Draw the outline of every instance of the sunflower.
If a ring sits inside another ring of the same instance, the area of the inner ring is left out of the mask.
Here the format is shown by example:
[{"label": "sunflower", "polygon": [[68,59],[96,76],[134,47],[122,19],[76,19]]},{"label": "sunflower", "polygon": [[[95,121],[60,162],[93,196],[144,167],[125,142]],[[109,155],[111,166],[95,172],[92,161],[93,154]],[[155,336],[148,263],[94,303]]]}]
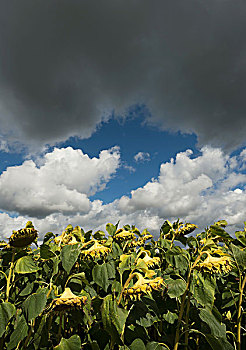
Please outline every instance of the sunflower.
[{"label": "sunflower", "polygon": [[60,297],[53,300],[49,306],[49,312],[58,313],[63,313],[69,311],[73,309],[82,309],[85,304],[87,300],[87,297],[85,296],[78,297],[71,292],[70,288],[65,288],[65,290]]},{"label": "sunflower", "polygon": [[194,224],[186,223],[187,224],[183,224],[178,228],[177,232],[178,236],[183,236],[187,234],[192,233],[197,227],[198,229],[198,226]]},{"label": "sunflower", "polygon": [[151,258],[150,253],[149,251],[143,250],[141,253],[141,255],[144,254],[144,258],[141,259],[146,263],[146,265],[149,267],[159,266],[160,264],[160,259],[159,257],[155,257]]},{"label": "sunflower", "polygon": [[17,231],[13,231],[13,232],[9,239],[9,246],[17,248],[22,248],[26,247],[35,241],[38,235],[37,229],[36,231],[30,221],[26,224],[26,227]]},{"label": "sunflower", "polygon": [[153,237],[153,235],[149,234],[147,234],[143,236],[142,239],[144,241],[149,240],[147,239],[152,239]]},{"label": "sunflower", "polygon": [[216,257],[211,256],[209,253],[207,253],[208,255],[204,261],[198,264],[197,264],[196,268],[197,268],[202,271],[206,272],[215,273],[226,273],[232,270],[232,263],[230,257],[225,255],[224,256]]},{"label": "sunflower", "polygon": [[70,234],[66,234],[66,232],[63,232],[62,235],[55,237],[54,242],[59,245],[59,246],[63,244],[64,245],[73,245],[79,243],[74,236],[69,233]]},{"label": "sunflower", "polygon": [[0,244],[0,248],[7,248],[8,246],[8,245],[5,241],[1,241]]},{"label": "sunflower", "polygon": [[129,240],[134,239],[136,238],[133,232],[122,229],[118,229],[113,237],[114,240],[118,242],[121,242]]},{"label": "sunflower", "polygon": [[126,288],[123,292],[124,297],[126,298],[135,299],[135,300],[140,299],[143,294],[150,294],[152,290],[161,290],[165,284],[165,283],[162,277],[158,277],[151,279],[147,279],[143,277],[140,273],[135,273],[134,276],[136,276],[138,280],[137,281],[132,287]]},{"label": "sunflower", "polygon": [[101,258],[107,255],[111,250],[110,248],[105,246],[101,244],[96,240],[92,240],[91,243],[94,243],[89,249],[85,250],[81,250],[81,254],[87,258],[90,259]]}]

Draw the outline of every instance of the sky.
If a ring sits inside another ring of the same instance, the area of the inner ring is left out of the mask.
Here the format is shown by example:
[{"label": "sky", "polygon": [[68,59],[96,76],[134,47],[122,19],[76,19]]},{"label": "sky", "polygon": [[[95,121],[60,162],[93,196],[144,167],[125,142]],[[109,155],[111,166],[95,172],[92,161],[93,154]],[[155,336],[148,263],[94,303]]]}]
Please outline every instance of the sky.
[{"label": "sky", "polygon": [[246,4],[244,0],[112,0],[102,2],[91,0],[14,0],[10,1],[0,0],[0,239],[9,237],[12,231],[22,227],[31,219],[41,236],[48,231],[59,233],[69,224],[82,226],[86,230],[104,229],[107,222],[135,225],[141,229],[147,228],[156,236],[165,219],[196,223],[201,230],[219,219],[227,219],[229,231],[242,229],[246,216],[246,125],[245,120],[246,100],[245,96],[246,80]]}]

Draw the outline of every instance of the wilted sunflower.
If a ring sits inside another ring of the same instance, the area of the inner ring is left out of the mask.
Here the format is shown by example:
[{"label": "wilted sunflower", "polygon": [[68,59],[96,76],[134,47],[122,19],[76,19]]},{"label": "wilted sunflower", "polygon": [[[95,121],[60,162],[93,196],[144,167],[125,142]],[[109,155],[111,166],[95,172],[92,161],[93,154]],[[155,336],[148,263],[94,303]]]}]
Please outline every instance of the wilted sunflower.
[{"label": "wilted sunflower", "polygon": [[198,228],[198,226],[194,224],[186,223],[187,224],[183,224],[178,228],[177,232],[179,236],[180,235],[183,236],[192,232],[197,228]]},{"label": "wilted sunflower", "polygon": [[206,259],[202,262],[196,265],[196,268],[202,271],[213,273],[225,273],[229,272],[232,268],[232,263],[230,257],[225,255],[224,256],[216,257],[211,256],[209,253],[207,253],[208,255]]},{"label": "wilted sunflower", "polygon": [[4,248],[8,247],[8,245],[5,241],[1,241],[0,244],[0,248]]},{"label": "wilted sunflower", "polygon": [[65,290],[59,298],[54,299],[48,307],[50,313],[63,313],[69,311],[73,309],[82,309],[85,304],[87,300],[87,297],[85,296],[78,297],[71,292],[70,288],[65,288]]},{"label": "wilted sunflower", "polygon": [[132,240],[128,242],[127,241],[127,246],[128,248],[132,248],[136,247],[140,245],[139,242],[140,241]]},{"label": "wilted sunflower", "polygon": [[118,229],[113,237],[114,240],[118,242],[121,242],[129,240],[134,239],[136,238],[134,233],[133,232],[122,229]]},{"label": "wilted sunflower", "polygon": [[132,287],[127,288],[123,291],[123,295],[125,298],[136,299],[134,300],[140,299],[140,297],[144,294],[150,294],[152,290],[158,290],[162,289],[165,284],[165,283],[162,277],[157,277],[153,279],[147,279],[143,277],[140,273],[135,273],[134,276],[136,276],[138,280],[137,281]]},{"label": "wilted sunflower", "polygon": [[90,259],[101,258],[107,255],[111,250],[112,249],[101,244],[96,240],[94,240],[90,242],[93,243],[94,241],[94,243],[89,249],[85,250],[81,250],[81,254],[87,258]]},{"label": "wilted sunflower", "polygon": [[66,234],[64,231],[62,234],[62,235],[55,237],[54,242],[59,245],[59,246],[63,244],[64,245],[73,245],[79,243],[74,236],[69,233],[70,234]]},{"label": "wilted sunflower", "polygon": [[140,237],[136,243],[138,243],[135,245],[142,246],[143,246],[148,239],[152,239],[153,237],[151,234],[147,234],[142,237]]},{"label": "wilted sunflower", "polygon": [[146,240],[154,238],[153,237],[153,235],[149,234],[147,234],[143,236],[142,239],[142,240],[146,241]]},{"label": "wilted sunflower", "polygon": [[30,221],[26,224],[26,227],[17,231],[13,231],[13,232],[9,239],[9,246],[18,248],[22,248],[26,247],[35,241],[38,235],[37,229],[36,231]]},{"label": "wilted sunflower", "polygon": [[143,250],[141,253],[141,255],[144,254],[144,257],[142,258],[141,259],[145,262],[148,267],[150,267],[159,266],[160,264],[160,259],[159,257],[155,257],[151,258],[150,253],[149,251]]}]

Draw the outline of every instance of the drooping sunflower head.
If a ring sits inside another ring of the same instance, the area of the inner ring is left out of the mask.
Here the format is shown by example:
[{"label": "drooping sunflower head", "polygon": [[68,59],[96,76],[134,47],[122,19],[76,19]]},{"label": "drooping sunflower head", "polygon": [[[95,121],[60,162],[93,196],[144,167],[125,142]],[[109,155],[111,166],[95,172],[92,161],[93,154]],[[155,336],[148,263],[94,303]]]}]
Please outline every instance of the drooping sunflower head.
[{"label": "drooping sunflower head", "polygon": [[66,234],[62,233],[62,235],[55,237],[54,242],[59,245],[73,245],[79,243],[74,236],[70,234]]},{"label": "drooping sunflower head", "polygon": [[150,255],[150,252],[145,250],[144,249],[141,253],[141,255],[144,254],[144,257],[141,259],[146,263],[147,267],[152,267],[159,266],[160,264],[160,258],[158,257],[153,257],[153,259]]},{"label": "drooping sunflower head", "polygon": [[84,296],[79,297],[73,294],[70,288],[65,288],[65,290],[60,297],[53,300],[49,306],[50,313],[51,312],[58,313],[62,313],[67,312],[73,309],[82,309],[85,304],[86,304],[87,298],[88,297]]},{"label": "drooping sunflower head", "polygon": [[107,247],[101,244],[96,240],[93,240],[90,242],[94,244],[88,249],[82,250],[81,249],[81,253],[85,258],[94,260],[94,259],[98,258],[102,258],[106,256],[111,250],[111,248],[109,247]]},{"label": "drooping sunflower head", "polygon": [[187,223],[185,224],[181,224],[181,227],[180,225],[177,231],[178,236],[183,236],[193,232],[197,227],[198,229],[198,226],[194,224]]},{"label": "drooping sunflower head", "polygon": [[150,234],[147,234],[141,237],[139,237],[139,238],[136,245],[140,246],[144,246],[147,240],[151,239],[154,237]]},{"label": "drooping sunflower head", "polygon": [[0,241],[0,248],[7,248],[8,246],[7,242],[3,241]]},{"label": "drooping sunflower head", "polygon": [[81,228],[78,226],[77,225],[74,229],[72,226],[73,225],[68,225],[65,230],[65,231],[61,232],[63,233],[59,236],[55,237],[54,242],[60,246],[61,245],[72,245],[83,242],[83,237]]},{"label": "drooping sunflower head", "polygon": [[219,257],[216,257],[212,256],[208,253],[207,252],[208,255],[204,261],[199,263],[197,266],[197,270],[198,269],[205,272],[214,273],[221,273],[219,274],[230,272],[232,268],[232,262],[230,257],[226,255],[223,255]]},{"label": "drooping sunflower head", "polygon": [[133,232],[122,229],[118,229],[113,237],[113,239],[117,242],[121,242],[131,240],[136,238],[134,233]]},{"label": "drooping sunflower head", "polygon": [[140,299],[144,294],[151,294],[152,289],[153,290],[162,290],[165,285],[165,283],[162,277],[158,277],[151,279],[144,278],[140,273],[134,273],[135,277],[137,277],[137,281],[134,285],[130,287],[125,289],[123,293],[124,297],[127,298],[134,300]]},{"label": "drooping sunflower head", "polygon": [[17,231],[13,231],[13,232],[9,239],[9,246],[17,248],[22,248],[26,247],[35,241],[38,235],[38,234],[37,230],[35,230],[31,222],[29,221],[26,226],[26,227]]}]

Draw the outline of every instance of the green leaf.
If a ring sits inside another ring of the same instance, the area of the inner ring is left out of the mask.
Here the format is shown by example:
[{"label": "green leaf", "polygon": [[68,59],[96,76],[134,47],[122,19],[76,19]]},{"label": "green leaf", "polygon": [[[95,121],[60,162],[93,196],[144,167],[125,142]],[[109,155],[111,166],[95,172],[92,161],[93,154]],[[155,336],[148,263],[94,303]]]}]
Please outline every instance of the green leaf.
[{"label": "green leaf", "polygon": [[148,267],[144,260],[140,258],[138,258],[136,266],[136,269],[140,270],[145,273],[148,271]]},{"label": "green leaf", "polygon": [[117,243],[113,242],[112,245],[112,252],[113,258],[117,258],[121,256],[123,253],[123,251]]},{"label": "green leaf", "polygon": [[172,224],[167,220],[166,220],[161,227],[161,233],[165,235],[172,229]]},{"label": "green leaf", "polygon": [[246,246],[246,242],[245,231],[236,231],[235,234],[236,238],[245,246]]},{"label": "green leaf", "polygon": [[110,334],[113,339],[113,341],[118,343],[119,341],[119,337],[123,334],[125,326],[125,323],[129,312],[125,309],[121,309],[113,299],[112,295],[107,295],[104,299],[101,308],[102,322],[103,320],[104,329]]},{"label": "green leaf", "polygon": [[40,257],[43,259],[49,259],[54,257],[57,255],[50,249],[49,245],[45,244],[42,244],[40,247]]},{"label": "green leaf", "polygon": [[112,261],[99,265],[95,265],[92,271],[93,281],[101,287],[106,291],[111,282],[110,279],[114,279],[115,277],[115,267],[113,261]]},{"label": "green leaf", "polygon": [[70,276],[69,277],[67,281],[67,285],[70,282],[79,284],[81,285],[83,281],[86,285],[89,285],[89,283],[85,276],[85,273],[83,272],[80,273],[74,274]]},{"label": "green leaf", "polygon": [[126,270],[127,270],[131,269],[133,264],[134,264],[136,258],[137,257],[133,255],[135,254],[122,254],[120,258],[120,261],[118,269],[121,274]]},{"label": "green leaf", "polygon": [[100,350],[100,348],[97,342],[98,341],[93,340],[90,344],[91,350]]},{"label": "green leaf", "polygon": [[96,239],[99,240],[100,240],[104,238],[105,237],[105,233],[103,231],[99,230],[92,236]]},{"label": "green leaf", "polygon": [[115,233],[117,229],[116,226],[111,223],[109,223],[106,225],[106,229],[109,234],[109,235],[113,236]]},{"label": "green leaf", "polygon": [[211,308],[214,302],[216,283],[215,279],[210,275],[203,275],[199,272],[195,270],[193,272],[193,279],[191,283],[190,290],[197,301],[199,303],[203,306],[206,306]]},{"label": "green leaf", "polygon": [[120,293],[122,288],[121,285],[119,281],[114,280],[112,283],[112,284],[111,288],[112,292]]},{"label": "green leaf", "polygon": [[46,290],[42,290],[37,293],[34,293],[29,296],[23,303],[23,309],[26,315],[28,321],[37,317],[43,310],[45,308],[47,299],[46,294],[47,293]]},{"label": "green leaf", "polygon": [[19,296],[24,296],[28,295],[32,292],[34,285],[34,283],[33,282],[29,282],[25,285],[27,286],[19,293]]},{"label": "green leaf", "polygon": [[156,316],[151,315],[150,313],[146,313],[143,318],[141,316],[139,320],[136,320],[136,324],[137,324],[143,327],[150,327],[152,325],[157,321],[158,321],[158,317]]},{"label": "green leaf", "polygon": [[15,267],[15,273],[24,274],[30,273],[37,272],[39,269],[35,262],[34,261],[31,256],[25,256],[17,260]]},{"label": "green leaf", "polygon": [[152,341],[152,342],[147,343],[146,348],[146,350],[164,350],[169,348],[167,347],[163,344]]},{"label": "green leaf", "polygon": [[209,344],[213,350],[234,350],[234,346],[228,342],[225,338],[216,337],[212,335],[208,334],[205,334],[206,338]]},{"label": "green leaf", "polygon": [[209,327],[211,331],[211,334],[214,336],[222,338],[226,338],[226,328],[225,324],[221,324],[217,318],[214,315],[211,310],[210,310],[206,308],[201,310],[199,315],[201,320],[206,323]]},{"label": "green leaf", "polygon": [[54,346],[54,350],[80,350],[81,348],[81,341],[79,336],[77,335],[73,335],[68,339],[62,338],[60,343],[55,347]]},{"label": "green leaf", "polygon": [[0,304],[0,338],[1,338],[5,331],[7,325],[10,319],[14,316],[15,312],[15,306],[12,304],[8,302],[4,302]]},{"label": "green leaf", "polygon": [[24,317],[24,315],[22,315],[18,320],[15,328],[10,337],[10,341],[7,346],[7,350],[15,349],[16,348],[18,343],[24,339],[27,335],[28,331],[28,326]]},{"label": "green leaf", "polygon": [[67,245],[62,248],[61,253],[61,259],[62,265],[65,271],[69,274],[73,266],[77,260],[80,253],[80,246],[79,244],[75,244],[73,245]]},{"label": "green leaf", "polygon": [[146,348],[144,342],[140,339],[135,339],[131,344],[129,348],[131,349],[129,350],[145,350]]},{"label": "green leaf", "polygon": [[174,258],[175,263],[175,267],[183,274],[185,273],[188,267],[189,263],[189,262],[186,256],[184,255],[186,254],[178,254],[180,255],[175,255]]},{"label": "green leaf", "polygon": [[136,324],[143,327],[149,327],[159,320],[157,314],[159,310],[157,309],[156,311],[155,306],[156,306],[154,301],[145,297],[142,301],[136,301],[129,311],[128,322],[128,324]]},{"label": "green leaf", "polygon": [[168,309],[168,312],[165,314],[163,314],[163,317],[168,323],[173,324],[174,324],[174,323],[178,318],[177,314],[169,311]]},{"label": "green leaf", "polygon": [[182,279],[178,279],[174,280],[170,278],[164,282],[167,282],[168,286],[168,292],[167,292],[170,298],[175,298],[180,296],[184,294],[186,288],[186,284]]},{"label": "green leaf", "polygon": [[218,225],[214,224],[216,225],[211,225],[209,229],[209,232],[214,235],[216,236],[220,236],[221,237],[229,240],[233,240],[233,238],[222,228]]},{"label": "green leaf", "polygon": [[242,272],[246,267],[246,251],[231,243],[230,246],[232,253],[233,256],[237,264]]}]

